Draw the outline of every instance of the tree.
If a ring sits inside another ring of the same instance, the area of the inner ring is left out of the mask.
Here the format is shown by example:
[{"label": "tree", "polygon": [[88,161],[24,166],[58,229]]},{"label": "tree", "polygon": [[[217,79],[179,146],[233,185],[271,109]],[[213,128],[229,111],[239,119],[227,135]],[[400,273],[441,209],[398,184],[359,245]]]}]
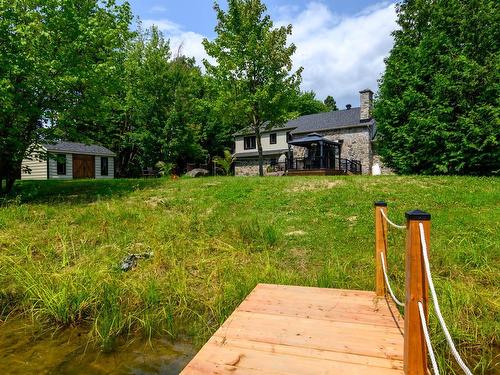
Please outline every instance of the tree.
[{"label": "tree", "polygon": [[129,28],[131,17],[129,4],[117,5],[111,0],[102,2],[97,0],[73,1],[54,0],[42,2],[31,0],[0,1],[0,187],[2,191],[2,180],[6,180],[6,191],[10,191],[17,177],[23,159],[42,142],[56,139],[63,134],[76,133],[75,115],[84,115],[101,97],[96,87],[105,87],[104,83],[113,70],[113,57],[123,46],[130,35]]},{"label": "tree", "polygon": [[499,150],[500,134],[500,27],[500,7],[498,2],[458,0],[443,1],[415,0],[402,2],[397,8],[399,29],[394,32],[395,44],[386,62],[386,71],[380,83],[379,94],[374,113],[378,125],[379,151],[385,163],[400,173],[447,174],[470,174],[481,175],[498,174],[500,170],[500,154]]},{"label": "tree", "polygon": [[116,66],[120,74],[118,89],[104,100],[100,109],[94,109],[101,112],[93,128],[88,126],[80,134],[99,141],[109,147],[117,153],[117,174],[121,176],[137,176],[143,168],[155,166],[159,161],[182,168],[188,162],[204,159],[205,152],[201,146],[202,124],[205,114],[200,102],[204,92],[204,84],[200,69],[195,66],[194,60],[180,55],[172,56],[169,42],[156,27],[145,30],[139,25],[135,38],[130,41],[124,51],[123,61],[117,61]]},{"label": "tree", "polygon": [[217,60],[214,65],[205,60],[204,63],[209,76],[217,87],[218,97],[214,107],[223,118],[240,118],[239,129],[250,127],[256,135],[259,158],[259,175],[264,176],[261,134],[263,130],[283,124],[287,119],[288,114],[287,107],[290,96],[299,86],[302,67],[293,74],[291,57],[296,49],[294,44],[287,45],[287,37],[292,33],[292,25],[274,28],[271,18],[265,14],[267,7],[259,0],[229,0],[227,11],[223,11],[217,3],[214,4],[218,22],[216,27],[217,37],[211,42],[206,39],[203,42],[207,54]]},{"label": "tree", "polygon": [[116,147],[119,157],[119,166],[121,175],[133,175],[143,168],[153,166],[159,161],[167,161],[162,150],[161,137],[164,132],[164,126],[169,114],[169,110],[174,100],[173,93],[170,89],[170,65],[171,53],[169,41],[165,41],[158,28],[154,27],[144,32],[140,28],[136,39],[131,42],[127,49],[124,65],[123,100],[124,107],[117,129],[120,134]]},{"label": "tree", "polygon": [[329,95],[324,101],[325,106],[327,107],[329,111],[337,111],[338,109],[335,99],[331,96]]},{"label": "tree", "polygon": [[304,92],[299,92],[299,91],[290,97],[290,101],[288,111],[291,112],[291,117],[296,117],[306,115],[314,114],[328,111],[327,106],[322,102],[316,98],[316,94],[312,91]]}]

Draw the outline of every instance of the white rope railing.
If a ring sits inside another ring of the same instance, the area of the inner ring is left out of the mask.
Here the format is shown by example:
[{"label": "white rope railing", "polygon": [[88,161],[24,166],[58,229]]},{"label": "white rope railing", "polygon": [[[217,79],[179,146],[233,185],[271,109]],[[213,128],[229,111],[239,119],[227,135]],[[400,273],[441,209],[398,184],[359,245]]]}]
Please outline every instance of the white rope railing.
[{"label": "white rope railing", "polygon": [[382,265],[385,281],[387,288],[391,297],[396,304],[404,308],[405,304],[399,301],[396,297],[391,288],[386,269],[384,256],[382,252],[380,254]]},{"label": "white rope railing", "polygon": [[384,219],[392,226],[398,229],[406,229],[406,226],[404,225],[398,225],[391,221],[386,215],[383,209],[380,210],[380,211]]},{"label": "white rope railing", "polygon": [[433,302],[435,312],[452,353],[457,362],[464,372],[468,375],[473,375],[460,356],[456,349],[443,317],[440,308],[433,282],[430,267],[428,256],[427,247],[425,236],[424,228],[422,223],[419,223],[419,228],[422,251],[425,269],[426,274]]},{"label": "white rope railing", "polygon": [[424,335],[427,347],[431,361],[433,369],[434,375],[439,375],[439,370],[435,356],[432,346],[428,329],[427,323],[423,306],[423,304],[420,300],[418,303],[419,312],[422,328]]}]

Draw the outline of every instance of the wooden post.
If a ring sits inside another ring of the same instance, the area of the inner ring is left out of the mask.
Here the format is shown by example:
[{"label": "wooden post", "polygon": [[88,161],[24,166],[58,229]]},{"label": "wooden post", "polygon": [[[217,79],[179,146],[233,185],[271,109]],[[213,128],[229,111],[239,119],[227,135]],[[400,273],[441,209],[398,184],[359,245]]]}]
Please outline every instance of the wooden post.
[{"label": "wooden post", "polygon": [[427,375],[428,371],[427,362],[427,350],[419,313],[418,302],[422,302],[426,316],[426,321],[428,321],[428,286],[422,252],[419,227],[419,223],[423,224],[428,252],[430,241],[430,214],[417,210],[406,213],[407,225],[406,256],[406,295],[404,319],[404,373],[407,375]]},{"label": "wooden post", "polygon": [[381,213],[382,209],[387,215],[387,203],[380,201],[375,203],[375,253],[376,275],[376,294],[381,297],[385,296],[385,290],[386,290],[383,271],[381,258],[379,253],[383,253],[385,262],[387,264],[386,258],[387,246],[387,230],[388,228],[386,220],[383,218]]}]

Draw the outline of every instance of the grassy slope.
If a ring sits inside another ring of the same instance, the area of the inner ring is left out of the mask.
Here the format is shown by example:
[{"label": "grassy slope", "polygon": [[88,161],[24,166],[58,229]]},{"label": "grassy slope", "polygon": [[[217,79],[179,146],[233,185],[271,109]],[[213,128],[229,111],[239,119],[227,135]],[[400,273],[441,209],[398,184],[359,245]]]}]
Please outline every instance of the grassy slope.
[{"label": "grassy slope", "polygon": [[[432,213],[431,261],[437,289],[451,333],[471,364],[477,365],[474,373],[492,373],[498,370],[500,315],[498,288],[500,269],[500,179],[444,177],[351,177],[319,178],[220,178],[168,180],[135,180],[22,183],[15,199],[0,209],[0,317],[10,312],[30,312],[40,321],[46,321],[51,325],[88,324],[93,337],[106,349],[112,348],[115,336],[129,332],[139,332],[146,335],[188,333],[200,343],[207,338],[258,282],[282,283],[371,290],[374,286],[373,246],[373,201],[388,201],[390,218],[402,223],[405,210],[419,208]],[[397,295],[402,296],[404,280],[404,233],[390,231],[389,265]],[[135,270],[124,274],[119,269],[120,260],[129,253],[138,253],[154,251],[153,259],[141,261]],[[453,363],[432,313],[431,326],[442,369]]]}]

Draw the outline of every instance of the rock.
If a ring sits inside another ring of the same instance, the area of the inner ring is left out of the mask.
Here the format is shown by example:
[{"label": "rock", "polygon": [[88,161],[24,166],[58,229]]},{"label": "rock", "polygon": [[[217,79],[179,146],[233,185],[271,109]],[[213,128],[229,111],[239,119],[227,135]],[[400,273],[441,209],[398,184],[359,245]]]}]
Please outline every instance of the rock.
[{"label": "rock", "polygon": [[148,259],[152,257],[154,253],[150,252],[152,253],[134,254],[130,254],[122,260],[121,269],[122,271],[126,272],[130,270],[131,269],[135,268],[139,259]]},{"label": "rock", "polygon": [[200,177],[204,177],[209,175],[209,171],[205,169],[197,168],[198,169],[194,169],[186,173],[186,177],[187,176],[195,178]]}]

